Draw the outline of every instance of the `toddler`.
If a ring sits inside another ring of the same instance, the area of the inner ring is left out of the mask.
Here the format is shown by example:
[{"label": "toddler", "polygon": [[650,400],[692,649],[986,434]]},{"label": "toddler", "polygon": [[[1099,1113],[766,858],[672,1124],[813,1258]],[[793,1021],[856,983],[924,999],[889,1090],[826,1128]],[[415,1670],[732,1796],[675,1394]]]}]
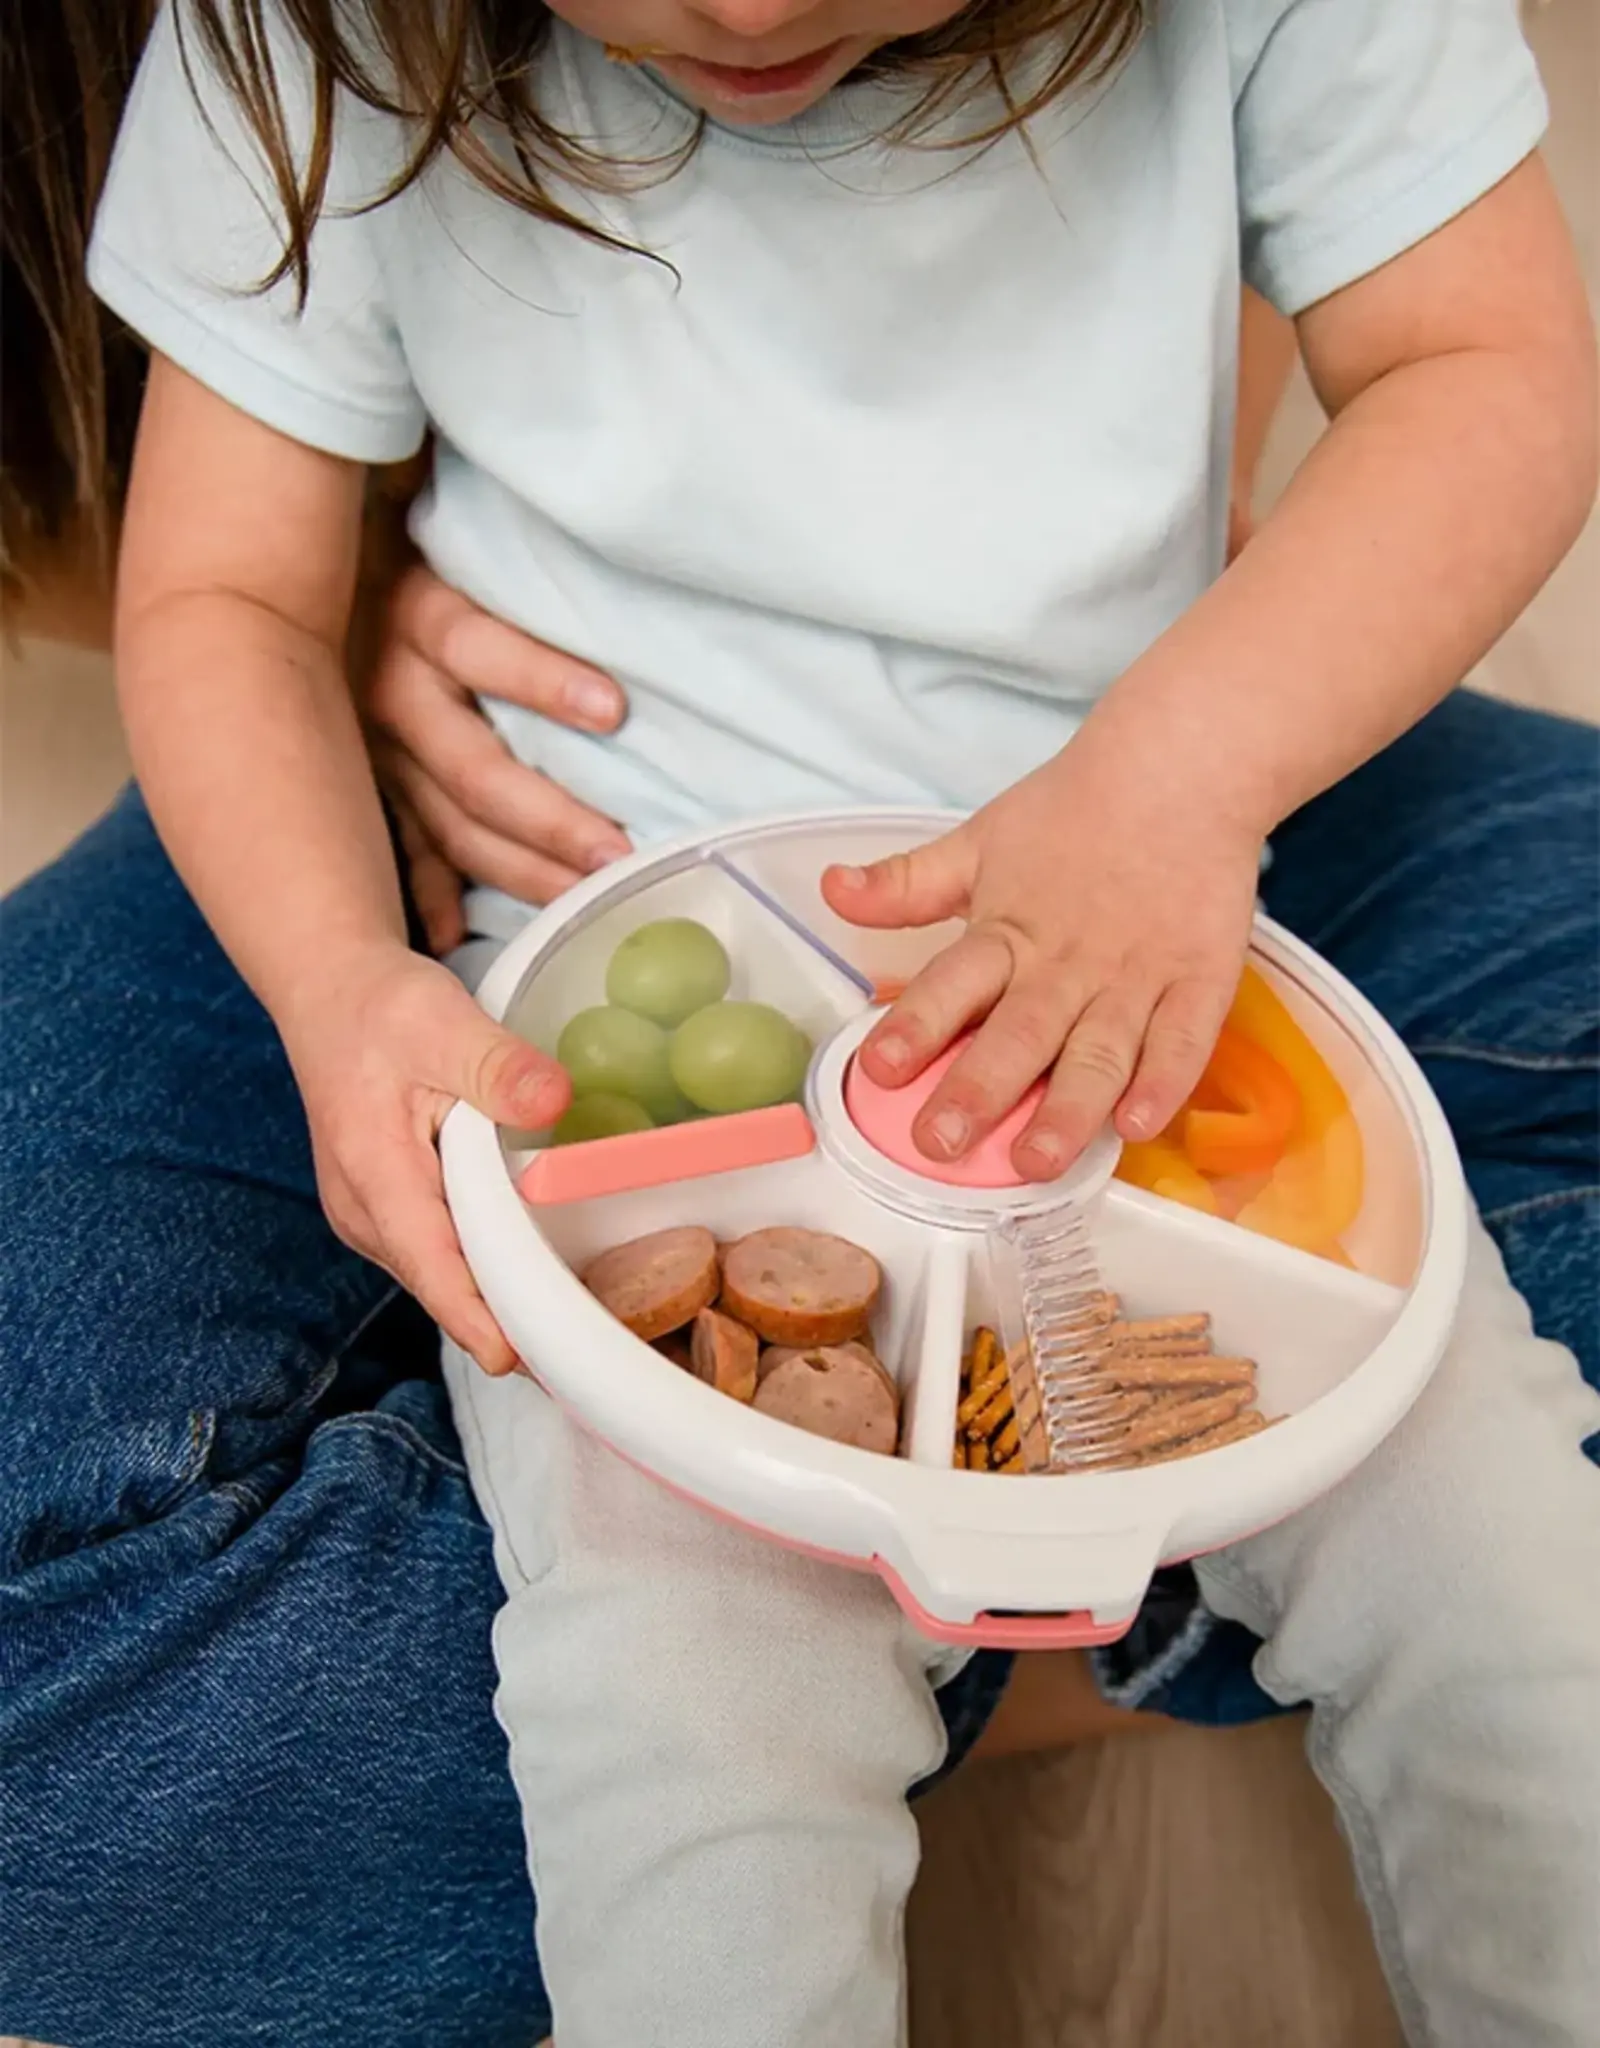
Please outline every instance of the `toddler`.
[{"label": "toddler", "polygon": [[[861,925],[966,923],[878,1026],[864,1057],[891,1086],[978,1027],[917,1124],[928,1155],[958,1156],[1048,1073],[1016,1166],[1047,1182],[1110,1116],[1127,1139],[1159,1131],[1198,1077],[1237,981],[1267,835],[1434,706],[1530,597],[1578,529],[1593,486],[1593,337],[1537,149],[1544,105],[1507,0],[627,0],[174,0],[145,54],[95,233],[92,281],[154,351],[122,549],[116,656],[127,731],[149,806],[197,901],[277,1024],[304,1094],[329,1218],[438,1318],[456,1416],[507,1589],[494,1646],[560,2048],[892,2048],[904,2031],[899,1928],[916,1856],[905,1792],[945,1751],[933,1690],[952,1670],[875,1585],[768,1547],[677,1502],[579,1434],[523,1376],[474,1289],[442,1204],[434,1135],[457,1096],[511,1125],[547,1124],[566,1099],[554,1065],[489,1022],[446,968],[410,951],[391,846],[341,668],[365,466],[438,445],[415,533],[432,568],[489,610],[619,677],[633,715],[607,737],[484,706],[516,751],[644,842],[722,817],[847,802],[956,805],[969,821],[928,848],[824,883],[834,909]],[[1538,1340],[1479,1229],[1457,1338],[1427,1395],[1393,1438],[1334,1496],[1198,1568],[1207,1605],[1265,1638],[1257,1674],[1276,1699],[1312,1702],[1312,1757],[1339,1806],[1405,2027],[1414,2043],[1581,2048],[1600,2013],[1600,1484],[1579,1447],[1600,1419],[1566,1352]],[[1290,315],[1331,427],[1275,514],[1224,574],[1240,270]],[[526,910],[479,891],[472,930],[503,938]]]}]

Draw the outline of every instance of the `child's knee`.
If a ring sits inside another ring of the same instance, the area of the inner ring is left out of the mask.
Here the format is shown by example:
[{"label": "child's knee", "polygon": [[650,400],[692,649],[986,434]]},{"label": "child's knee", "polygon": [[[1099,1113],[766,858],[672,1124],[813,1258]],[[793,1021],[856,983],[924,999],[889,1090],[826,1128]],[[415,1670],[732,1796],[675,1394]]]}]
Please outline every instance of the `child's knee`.
[{"label": "child's knee", "polygon": [[537,1727],[564,1752],[670,1744],[682,1759],[764,1755],[771,1778],[830,1777],[854,1769],[905,1786],[939,1765],[946,1740],[928,1674],[936,1650],[916,1635],[878,1579],[813,1560],[718,1518],[639,1471],[571,1421],[545,1394],[527,1383],[464,1380],[475,1368],[446,1365],[479,1500],[492,1524],[508,1598],[495,1627],[501,1715],[514,1736]]},{"label": "child's knee", "polygon": [[1570,1351],[1537,1337],[1485,1231],[1474,1221],[1467,1282],[1455,1333],[1432,1381],[1399,1427],[1349,1479],[1307,1510],[1197,1567],[1209,1604],[1273,1639],[1261,1670],[1276,1691],[1315,1692],[1349,1684],[1362,1664],[1397,1647],[1453,1634],[1505,1662],[1558,1655],[1600,1574],[1600,1476],[1582,1446],[1600,1424],[1600,1397],[1584,1384]]}]

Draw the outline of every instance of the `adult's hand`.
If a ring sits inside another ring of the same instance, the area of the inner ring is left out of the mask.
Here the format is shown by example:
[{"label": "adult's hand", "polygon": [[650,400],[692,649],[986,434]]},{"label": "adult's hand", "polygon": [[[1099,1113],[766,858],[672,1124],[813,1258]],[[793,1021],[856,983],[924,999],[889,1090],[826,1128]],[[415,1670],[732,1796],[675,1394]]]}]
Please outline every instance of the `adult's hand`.
[{"label": "adult's hand", "polygon": [[612,731],[627,712],[623,692],[603,673],[484,612],[415,562],[393,584],[379,624],[363,697],[377,773],[397,816],[415,901],[432,947],[443,951],[465,936],[460,902],[463,878],[494,886],[526,902],[543,905],[585,875],[630,851],[617,824],[583,805],[547,776],[517,761],[476,706],[479,693],[521,705],[562,724],[593,732]]}]

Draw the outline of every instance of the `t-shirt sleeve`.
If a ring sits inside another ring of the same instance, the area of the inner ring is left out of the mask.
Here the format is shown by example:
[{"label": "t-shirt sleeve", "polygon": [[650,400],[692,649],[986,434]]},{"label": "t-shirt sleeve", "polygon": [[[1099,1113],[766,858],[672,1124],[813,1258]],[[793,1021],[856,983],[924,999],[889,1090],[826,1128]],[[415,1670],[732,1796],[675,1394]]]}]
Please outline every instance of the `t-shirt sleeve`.
[{"label": "t-shirt sleeve", "polygon": [[1520,29],[1514,0],[1228,0],[1243,261],[1246,280],[1284,312],[1296,313],[1402,253],[1466,209],[1534,150],[1543,132],[1547,110],[1535,64]]},{"label": "t-shirt sleeve", "polygon": [[[282,216],[266,158],[242,112],[214,69],[192,19],[181,38],[170,3],[154,26],[127,105],[94,228],[87,271],[94,291],[155,349],[237,407],[296,440],[354,460],[385,463],[413,453],[426,424],[389,307],[381,259],[382,214],[352,210],[384,188],[383,150],[393,147],[384,117],[346,100],[339,104],[327,202],[312,237],[309,294],[299,310],[292,276],[263,293],[256,288],[283,251]],[[302,158],[311,131],[309,66],[280,24],[273,32],[273,55],[288,126]]]}]

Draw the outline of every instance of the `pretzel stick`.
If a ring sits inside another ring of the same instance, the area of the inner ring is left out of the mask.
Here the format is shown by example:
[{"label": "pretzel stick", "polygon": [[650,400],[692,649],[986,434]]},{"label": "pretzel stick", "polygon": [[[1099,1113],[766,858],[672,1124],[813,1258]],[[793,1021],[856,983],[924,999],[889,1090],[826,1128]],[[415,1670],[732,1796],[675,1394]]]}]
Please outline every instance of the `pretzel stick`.
[{"label": "pretzel stick", "polygon": [[992,1364],[986,1376],[980,1379],[975,1376],[970,1390],[957,1407],[957,1426],[968,1428],[998,1393],[1005,1392],[1009,1396],[1009,1386],[1006,1366],[1003,1361],[998,1360]]},{"label": "pretzel stick", "polygon": [[1009,1385],[1002,1383],[983,1406],[966,1425],[966,1433],[970,1441],[985,1440],[1011,1415],[1013,1403]]},{"label": "pretzel stick", "polygon": [[1256,1371],[1253,1361],[1238,1358],[1135,1356],[1111,1357],[1100,1369],[1106,1379],[1123,1388],[1169,1389],[1246,1386],[1254,1388]]},{"label": "pretzel stick", "polygon": [[1129,1459],[1130,1465],[1149,1465],[1195,1455],[1223,1447],[1230,1443],[1247,1439],[1273,1425],[1258,1410],[1250,1409],[1233,1418],[1197,1435]]},{"label": "pretzel stick", "polygon": [[1197,1312],[1192,1314],[1119,1321],[1111,1323],[1108,1335],[1115,1346],[1129,1345],[1142,1351],[1151,1347],[1179,1343],[1209,1348],[1211,1340],[1211,1319],[1208,1313]]},{"label": "pretzel stick", "polygon": [[1159,1402],[1132,1423],[1122,1447],[1132,1453],[1139,1453],[1199,1435],[1233,1419],[1253,1404],[1251,1389],[1232,1389],[1207,1399]]}]

